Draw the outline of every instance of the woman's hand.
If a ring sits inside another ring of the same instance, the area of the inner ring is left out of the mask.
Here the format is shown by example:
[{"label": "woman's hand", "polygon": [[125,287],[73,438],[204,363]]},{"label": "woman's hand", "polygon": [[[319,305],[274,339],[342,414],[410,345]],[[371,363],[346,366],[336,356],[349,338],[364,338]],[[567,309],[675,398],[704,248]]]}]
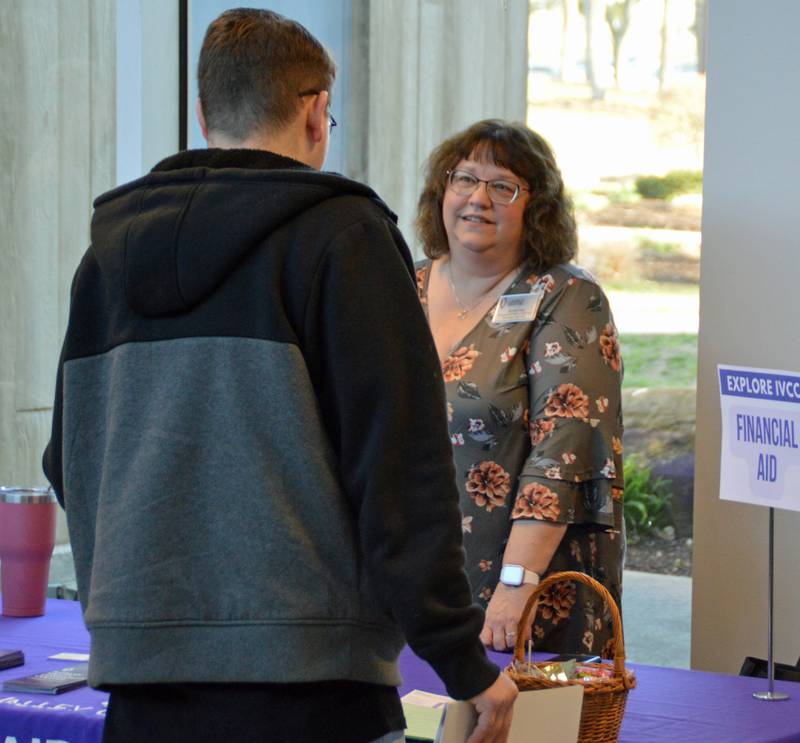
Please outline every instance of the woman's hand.
[{"label": "woman's hand", "polygon": [[[484,645],[498,651],[505,651],[514,647],[516,640],[518,625],[526,603],[536,587],[527,583],[517,587],[511,587],[499,582],[486,610],[484,625],[480,637]],[[531,626],[535,611],[531,612],[531,622],[524,630],[524,641],[527,643],[531,636]]]}]

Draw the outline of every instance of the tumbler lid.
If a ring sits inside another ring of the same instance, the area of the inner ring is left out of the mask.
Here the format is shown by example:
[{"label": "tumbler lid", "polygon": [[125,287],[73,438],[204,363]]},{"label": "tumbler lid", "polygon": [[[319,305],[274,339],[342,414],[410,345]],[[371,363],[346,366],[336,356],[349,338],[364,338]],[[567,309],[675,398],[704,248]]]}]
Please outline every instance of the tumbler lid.
[{"label": "tumbler lid", "polygon": [[33,504],[42,504],[51,503],[56,501],[55,493],[51,487],[26,487],[0,486],[0,503]]}]

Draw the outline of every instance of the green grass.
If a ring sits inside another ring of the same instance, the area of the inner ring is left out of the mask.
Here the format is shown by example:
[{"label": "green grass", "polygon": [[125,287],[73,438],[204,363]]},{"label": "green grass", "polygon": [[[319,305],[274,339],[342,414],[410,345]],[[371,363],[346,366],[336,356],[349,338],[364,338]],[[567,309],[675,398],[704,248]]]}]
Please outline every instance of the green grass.
[{"label": "green grass", "polygon": [[621,334],[620,342],[625,371],[623,384],[623,388],[656,387],[660,388],[689,387],[696,385],[697,363],[697,334]]}]

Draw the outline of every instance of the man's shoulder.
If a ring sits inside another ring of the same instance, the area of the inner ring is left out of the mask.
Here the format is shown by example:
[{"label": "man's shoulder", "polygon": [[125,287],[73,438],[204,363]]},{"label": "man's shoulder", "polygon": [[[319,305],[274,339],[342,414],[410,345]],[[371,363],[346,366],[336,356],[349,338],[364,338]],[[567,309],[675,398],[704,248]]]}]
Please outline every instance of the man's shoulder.
[{"label": "man's shoulder", "polygon": [[327,171],[309,171],[293,176],[305,182],[325,189],[329,196],[318,204],[321,207],[337,213],[343,218],[364,219],[387,219],[394,223],[397,223],[397,216],[374,190],[370,186],[335,172]]},{"label": "man's shoulder", "polygon": [[361,239],[364,233],[368,234],[371,240],[378,240],[393,243],[403,240],[396,224],[396,217],[377,196],[350,192],[331,192],[327,198],[321,199],[303,212],[301,218],[306,225],[316,225],[318,231],[329,236],[333,244],[346,244],[352,239]]},{"label": "man's shoulder", "polygon": [[388,223],[394,225],[395,221],[390,213],[368,197],[352,194],[334,194],[311,207],[306,213],[310,217],[322,218],[331,231],[340,232],[360,224],[377,224]]},{"label": "man's shoulder", "polygon": [[364,261],[367,253],[373,259],[379,257],[385,269],[392,256],[399,256],[408,273],[413,275],[413,262],[407,245],[393,215],[372,199],[352,194],[343,194],[324,200],[305,212],[302,217],[302,233],[314,236],[322,253],[337,261]]}]

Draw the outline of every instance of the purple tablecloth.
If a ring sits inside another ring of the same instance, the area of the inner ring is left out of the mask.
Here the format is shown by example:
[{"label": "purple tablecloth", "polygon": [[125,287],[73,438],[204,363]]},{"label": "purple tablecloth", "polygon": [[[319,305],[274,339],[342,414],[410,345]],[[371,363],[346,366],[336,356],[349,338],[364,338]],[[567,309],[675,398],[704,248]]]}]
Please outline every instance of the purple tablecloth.
[{"label": "purple tablecloth", "polygon": [[[771,703],[755,700],[750,694],[768,687],[765,680],[639,665],[634,665],[639,684],[629,695],[619,743],[800,743],[800,684],[776,681],[776,689],[791,694],[788,701]],[[56,696],[32,695],[0,691],[0,743],[13,739],[18,743],[32,743],[37,737],[40,743],[100,743],[107,694],[84,688]],[[41,618],[23,619],[0,618],[0,648],[22,648],[27,656],[25,666],[0,672],[0,681],[65,666],[71,662],[48,660],[48,656],[60,652],[88,652],[89,640],[81,620],[78,602],[48,600],[47,615]],[[400,659],[404,682],[401,694],[415,688],[438,693],[444,693],[443,685],[427,665],[406,649]],[[491,652],[492,657],[502,666],[506,666],[510,656]]]},{"label": "purple tablecloth", "polygon": [[[0,742],[15,738],[17,743],[32,743],[37,737],[41,743],[100,743],[108,695],[85,687],[58,695],[25,694],[3,691],[0,686]],[[83,625],[79,602],[48,600],[45,617],[18,619],[0,616],[0,648],[21,649],[25,652],[25,665],[0,672],[0,684],[5,680],[70,666],[77,662],[48,660],[48,656],[61,652],[88,653],[89,637]]]},{"label": "purple tablecloth", "polygon": [[[752,698],[752,692],[768,689],[767,680],[704,672],[631,664],[637,675],[637,687],[629,692],[619,743],[800,743],[800,683],[776,682],[775,689],[790,694],[790,700],[779,702],[764,702]],[[406,648],[401,656],[400,662],[404,683],[401,694],[416,688],[437,693],[446,693],[442,684],[429,667]],[[511,655],[489,652],[492,659],[501,667],[508,665]]]}]

